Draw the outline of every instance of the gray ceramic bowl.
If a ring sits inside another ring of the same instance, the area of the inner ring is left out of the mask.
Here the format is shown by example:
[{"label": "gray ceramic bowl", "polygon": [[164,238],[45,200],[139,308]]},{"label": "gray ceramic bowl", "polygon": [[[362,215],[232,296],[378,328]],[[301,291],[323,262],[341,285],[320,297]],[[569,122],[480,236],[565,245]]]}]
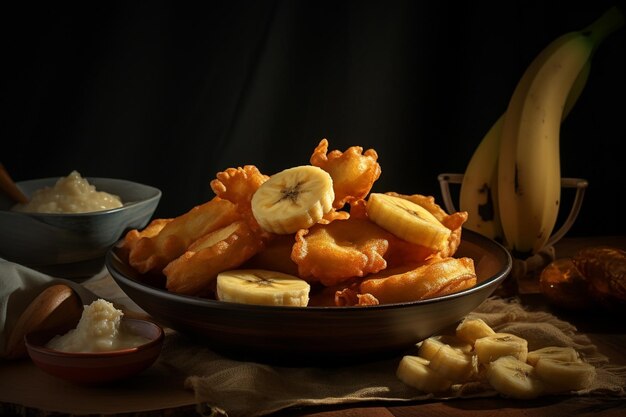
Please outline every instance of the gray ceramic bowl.
[{"label": "gray ceramic bowl", "polygon": [[453,294],[421,301],[365,307],[279,307],[238,304],[170,293],[164,287],[164,278],[157,276],[141,276],[118,255],[114,246],[107,254],[106,264],[114,279],[131,299],[161,323],[188,335],[226,355],[242,359],[291,365],[316,364],[342,364],[352,361],[370,360],[398,354],[413,347],[415,343],[455,324],[489,297],[510,272],[512,261],[508,252],[498,243],[470,231],[464,231],[462,242],[456,255],[474,258],[478,281],[475,287]]},{"label": "gray ceramic bowl", "polygon": [[[0,194],[0,257],[51,274],[68,278],[81,278],[100,271],[104,265],[104,256],[109,248],[122,237],[125,231],[134,228],[142,228],[148,223],[155,211],[161,196],[161,191],[153,187],[125,180],[104,178],[90,178],[85,178],[99,190],[118,195],[124,204],[121,208],[88,213],[66,214],[50,213],[46,214],[13,212],[9,209],[15,204],[5,196]],[[18,187],[29,197],[36,189],[54,185],[58,177],[17,182]]]}]

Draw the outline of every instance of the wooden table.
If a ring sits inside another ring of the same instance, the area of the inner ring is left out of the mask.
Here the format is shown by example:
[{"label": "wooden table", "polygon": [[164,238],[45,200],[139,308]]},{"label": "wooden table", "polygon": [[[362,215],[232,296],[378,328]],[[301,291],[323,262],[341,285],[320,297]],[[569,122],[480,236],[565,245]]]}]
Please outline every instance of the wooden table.
[{"label": "wooden table", "polygon": [[[122,382],[112,387],[95,389],[67,384],[43,373],[28,360],[13,362],[0,362],[0,415],[56,416],[65,415],[84,416],[88,415],[159,416],[197,416],[193,393],[183,388],[183,376],[164,379],[162,370],[157,367],[150,368],[132,381],[132,385],[128,382]],[[596,396],[582,397],[546,397],[530,401],[515,401],[498,398],[485,398],[439,401],[421,401],[412,403],[390,404],[363,403],[358,405],[313,407],[279,412],[272,417],[290,416],[311,417],[355,417],[452,416],[618,416],[626,415],[626,398]],[[579,331],[586,333],[613,365],[626,365],[626,319],[614,313],[600,310],[574,313],[552,308],[539,293],[521,294],[521,301],[531,309],[549,311],[559,318],[575,325]],[[604,244],[626,249],[626,236],[610,237],[576,238],[565,239],[556,246],[557,257],[568,256],[581,247]]]}]

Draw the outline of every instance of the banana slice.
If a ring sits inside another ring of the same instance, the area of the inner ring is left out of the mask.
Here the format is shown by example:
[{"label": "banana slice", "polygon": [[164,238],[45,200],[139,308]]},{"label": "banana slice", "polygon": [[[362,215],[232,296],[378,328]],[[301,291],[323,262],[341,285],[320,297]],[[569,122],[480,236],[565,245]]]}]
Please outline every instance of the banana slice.
[{"label": "banana slice", "polygon": [[425,359],[430,360],[432,359],[442,346],[447,345],[462,353],[468,353],[472,350],[472,346],[466,343],[461,341],[455,337],[444,335],[440,336],[433,336],[422,341],[417,344],[418,348],[418,356]]},{"label": "banana slice", "polygon": [[493,335],[477,339],[474,344],[474,349],[480,364],[487,364],[503,356],[512,356],[525,363],[528,355],[528,344],[527,340],[508,333],[495,333]]},{"label": "banana slice", "polygon": [[575,391],[584,389],[589,387],[594,380],[596,375],[596,370],[594,366],[588,363],[580,361],[568,362],[546,357],[542,357],[537,362],[535,369],[536,376],[545,382],[551,392]]},{"label": "banana slice", "polygon": [[446,228],[436,217],[423,207],[411,201],[402,198],[380,193],[371,193],[366,204],[366,210],[369,217],[376,224],[404,240],[438,251],[443,250],[446,246],[451,233],[450,229]]},{"label": "banana slice", "polygon": [[430,361],[429,367],[435,371],[444,378],[450,380],[454,383],[467,381],[471,377],[478,373],[478,365],[475,355],[463,352],[448,345],[444,344],[439,349],[433,356]]},{"label": "banana slice", "polygon": [[466,318],[456,327],[456,336],[460,339],[472,345],[474,344],[476,340],[481,338],[494,335],[496,332],[480,318]]},{"label": "banana slice", "polygon": [[289,234],[316,224],[323,216],[331,210],[334,199],[333,182],[331,177],[325,170],[308,164],[287,169],[271,176],[267,181],[262,184],[254,194],[251,201],[253,215],[261,227],[268,232],[278,234]]},{"label": "banana slice", "polygon": [[432,393],[446,391],[452,385],[451,381],[444,378],[429,367],[429,361],[423,358],[416,356],[406,355],[401,359],[396,372],[397,377],[404,383],[421,391]]},{"label": "banana slice", "polygon": [[527,362],[535,367],[540,358],[549,358],[555,360],[566,362],[579,362],[580,358],[577,351],[571,347],[557,347],[554,346],[550,347],[546,347],[535,350],[528,353]]},{"label": "banana slice", "polygon": [[512,398],[525,399],[535,398],[544,393],[544,385],[540,379],[535,376],[535,370],[532,365],[527,364],[512,356],[503,356],[490,363],[486,373],[488,382],[495,390],[504,395]]},{"label": "banana slice", "polygon": [[307,306],[309,299],[310,286],[306,281],[294,276],[274,271],[254,269],[242,269],[225,271],[217,275],[217,300],[239,303],[262,305],[285,306]]}]

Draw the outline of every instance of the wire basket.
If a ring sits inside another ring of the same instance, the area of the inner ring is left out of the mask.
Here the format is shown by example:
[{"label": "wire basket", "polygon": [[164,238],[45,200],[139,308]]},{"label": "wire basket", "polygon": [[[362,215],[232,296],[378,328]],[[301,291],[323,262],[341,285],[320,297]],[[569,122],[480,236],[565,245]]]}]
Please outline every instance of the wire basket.
[{"label": "wire basket", "polygon": [[[564,189],[576,189],[576,191],[569,214],[563,223],[554,233],[540,251],[525,259],[521,259],[513,257],[513,264],[510,276],[514,279],[506,284],[512,287],[508,292],[538,292],[538,277],[541,271],[546,266],[556,258],[554,245],[566,235],[573,225],[581,209],[585,192],[588,186],[588,181],[581,178],[561,178],[561,187]],[[443,173],[438,175],[444,205],[448,213],[453,213],[458,211],[454,203],[450,188],[450,184],[461,184],[465,175],[457,173]]]}]

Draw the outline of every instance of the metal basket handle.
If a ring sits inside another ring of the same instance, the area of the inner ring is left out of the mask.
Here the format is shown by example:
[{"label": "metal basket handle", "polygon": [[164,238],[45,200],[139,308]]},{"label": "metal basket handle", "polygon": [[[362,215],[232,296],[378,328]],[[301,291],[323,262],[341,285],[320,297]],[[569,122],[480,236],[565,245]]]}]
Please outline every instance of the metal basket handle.
[{"label": "metal basket handle", "polygon": [[[561,188],[576,188],[576,192],[569,215],[561,226],[550,238],[546,243],[546,247],[552,246],[565,236],[574,223],[581,209],[585,191],[588,186],[588,181],[580,178],[561,178]],[[464,176],[463,174],[453,173],[441,173],[438,177],[444,204],[448,213],[455,213],[457,210],[452,199],[449,184],[461,184]]]}]

